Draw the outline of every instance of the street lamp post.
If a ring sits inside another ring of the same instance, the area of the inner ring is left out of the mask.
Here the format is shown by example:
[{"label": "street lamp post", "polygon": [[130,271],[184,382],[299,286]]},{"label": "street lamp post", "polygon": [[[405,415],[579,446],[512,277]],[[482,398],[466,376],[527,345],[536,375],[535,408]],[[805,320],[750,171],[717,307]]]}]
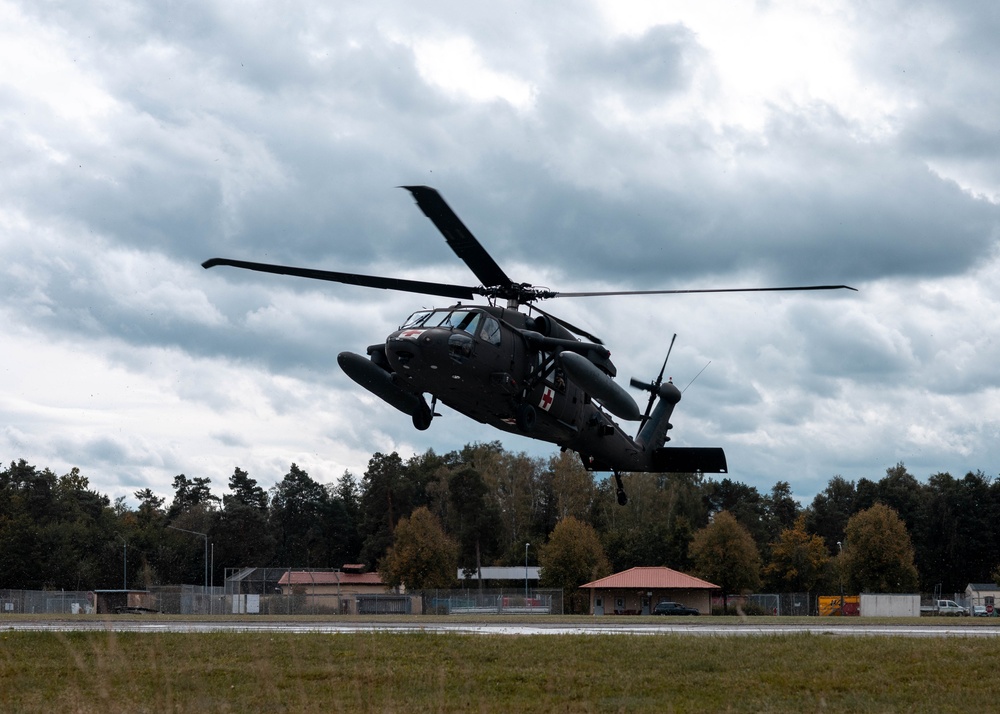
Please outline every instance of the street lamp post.
[{"label": "street lamp post", "polygon": [[843,578],[843,561],[842,557],[843,549],[843,545],[841,541],[837,541],[839,559],[838,566],[840,593],[840,616],[844,615],[845,596]]},{"label": "street lamp post", "polygon": [[530,543],[526,542],[525,547],[525,601],[527,601],[528,595],[528,550]]},{"label": "street lamp post", "polygon": [[127,540],[123,536],[119,535],[118,536],[123,542],[123,590],[127,590]]},{"label": "street lamp post", "polygon": [[209,570],[208,565],[209,561],[208,556],[208,535],[205,533],[197,532],[170,525],[168,525],[167,528],[199,536],[204,538],[204,580],[203,591],[207,594],[209,578]]}]

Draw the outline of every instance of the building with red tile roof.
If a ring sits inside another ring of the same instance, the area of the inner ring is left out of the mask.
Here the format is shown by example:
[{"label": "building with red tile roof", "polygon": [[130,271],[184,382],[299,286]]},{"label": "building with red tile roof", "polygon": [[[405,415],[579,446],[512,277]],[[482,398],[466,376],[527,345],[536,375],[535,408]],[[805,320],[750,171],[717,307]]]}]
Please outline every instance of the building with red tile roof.
[{"label": "building with red tile roof", "polygon": [[378,572],[369,572],[289,570],[284,573],[278,581],[279,587],[284,594],[286,588],[291,587],[292,594],[313,595],[349,595],[385,593],[387,589]]},{"label": "building with red tile roof", "polygon": [[391,594],[378,572],[364,572],[364,566],[345,565],[342,570],[286,570],[276,582],[280,595],[290,595],[303,601],[303,608],[312,614],[321,613],[359,614],[410,613],[409,597]]},{"label": "building with red tile roof", "polygon": [[581,589],[590,589],[591,614],[649,614],[659,601],[673,601],[697,609],[704,614],[711,613],[711,592],[720,590],[719,586],[693,576],[665,567],[635,567],[583,585]]}]

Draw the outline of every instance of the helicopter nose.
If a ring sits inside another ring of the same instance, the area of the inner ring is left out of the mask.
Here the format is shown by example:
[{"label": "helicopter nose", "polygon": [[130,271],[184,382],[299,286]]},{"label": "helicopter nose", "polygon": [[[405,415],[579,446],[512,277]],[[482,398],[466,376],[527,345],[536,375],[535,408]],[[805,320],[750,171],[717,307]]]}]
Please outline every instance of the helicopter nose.
[{"label": "helicopter nose", "polygon": [[409,368],[413,362],[419,358],[421,349],[418,341],[407,339],[391,339],[387,341],[386,352],[390,362],[396,367]]},{"label": "helicopter nose", "polygon": [[426,329],[422,330],[408,330],[390,336],[387,341],[386,346],[387,357],[394,368],[403,370],[416,368],[426,362],[433,363],[433,357],[430,353],[434,351],[435,338],[433,329]]},{"label": "helicopter nose", "polygon": [[433,375],[450,374],[455,364],[460,364],[468,359],[472,353],[473,339],[463,333],[458,335],[447,329],[430,328],[423,330],[418,334],[412,334],[412,331],[393,335],[387,340],[386,351],[389,361],[397,371],[413,374],[418,373],[429,378]]}]

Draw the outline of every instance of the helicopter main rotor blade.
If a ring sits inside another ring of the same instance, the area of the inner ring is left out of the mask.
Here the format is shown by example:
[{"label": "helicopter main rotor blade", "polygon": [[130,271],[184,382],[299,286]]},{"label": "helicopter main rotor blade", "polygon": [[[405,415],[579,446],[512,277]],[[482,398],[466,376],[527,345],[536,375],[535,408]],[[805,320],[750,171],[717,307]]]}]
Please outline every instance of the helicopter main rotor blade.
[{"label": "helicopter main rotor blade", "polygon": [[434,224],[445,238],[451,248],[468,266],[485,287],[505,287],[513,285],[512,281],[483,247],[436,190],[427,186],[402,186],[411,193],[420,209]]},{"label": "helicopter main rotor blade", "polygon": [[552,292],[544,295],[545,298],[564,297],[589,297],[612,296],[640,295],[679,294],[715,293],[769,292],[794,291],[811,291],[845,289],[855,291],[858,289],[845,285],[815,285],[813,286],[798,286],[776,287],[746,288],[689,289],[644,290],[640,291],[607,291],[585,292]]},{"label": "helicopter main rotor blade", "polygon": [[208,269],[220,265],[261,272],[307,278],[360,286],[469,300],[474,299],[477,289],[463,286],[338,272],[219,258],[212,258],[201,264],[203,268]]}]

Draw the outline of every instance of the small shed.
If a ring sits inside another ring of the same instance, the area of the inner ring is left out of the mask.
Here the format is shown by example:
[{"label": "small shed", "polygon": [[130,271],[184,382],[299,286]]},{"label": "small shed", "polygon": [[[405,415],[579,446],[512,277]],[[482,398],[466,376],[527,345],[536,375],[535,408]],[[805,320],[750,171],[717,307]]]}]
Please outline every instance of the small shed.
[{"label": "small shed", "polygon": [[719,586],[693,576],[665,567],[635,567],[583,585],[581,589],[590,589],[590,612],[595,615],[614,614],[648,615],[659,601],[673,601],[697,609],[704,614],[711,613],[711,596],[714,591],[720,591]]},{"label": "small shed", "polygon": [[969,583],[965,592],[967,603],[971,610],[974,606],[984,606],[987,614],[992,615],[999,614],[995,611],[1000,604],[1000,587],[995,583]]},{"label": "small shed", "polygon": [[95,614],[152,613],[159,611],[155,596],[147,590],[115,589],[93,591],[95,600]]}]

